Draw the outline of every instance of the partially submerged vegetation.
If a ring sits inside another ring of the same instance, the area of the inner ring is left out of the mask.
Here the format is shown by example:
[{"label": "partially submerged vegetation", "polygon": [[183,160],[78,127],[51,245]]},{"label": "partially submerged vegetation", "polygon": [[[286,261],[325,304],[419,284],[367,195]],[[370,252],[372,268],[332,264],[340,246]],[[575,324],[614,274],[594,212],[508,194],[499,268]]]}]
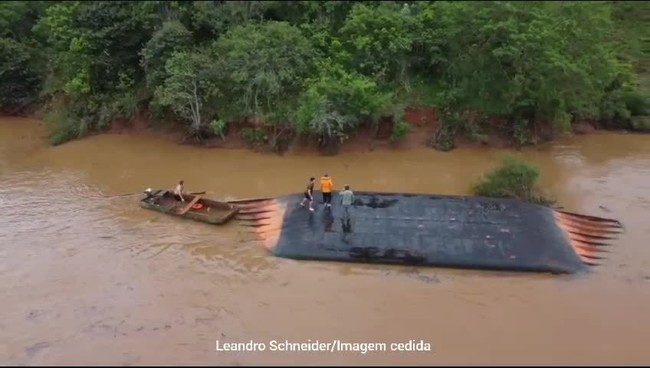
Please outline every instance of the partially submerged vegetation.
[{"label": "partially submerged vegetation", "polygon": [[547,205],[554,202],[541,195],[538,185],[540,174],[539,168],[513,156],[504,156],[499,166],[493,170],[489,172],[474,185],[472,189],[473,194],[478,196],[502,198],[512,198],[539,204]]},{"label": "partially submerged vegetation", "polygon": [[164,121],[176,121],[195,140],[224,136],[232,128],[253,147],[285,147],[297,135],[309,136],[323,148],[334,148],[361,129],[377,132],[381,121],[391,121],[389,139],[397,143],[411,128],[403,118],[407,106],[429,106],[440,113],[437,129],[428,142],[439,150],[452,150],[459,136],[481,141],[489,134],[501,134],[520,147],[571,129],[573,123],[588,121],[600,127],[648,131],[648,91],[640,81],[647,71],[647,2],[443,2],[273,1],[245,2],[105,1],[71,2],[19,1],[0,3],[0,108],[6,113],[16,113],[30,106],[43,106],[53,129],[52,143],[57,144],[108,128],[114,122],[144,118],[154,125]]}]

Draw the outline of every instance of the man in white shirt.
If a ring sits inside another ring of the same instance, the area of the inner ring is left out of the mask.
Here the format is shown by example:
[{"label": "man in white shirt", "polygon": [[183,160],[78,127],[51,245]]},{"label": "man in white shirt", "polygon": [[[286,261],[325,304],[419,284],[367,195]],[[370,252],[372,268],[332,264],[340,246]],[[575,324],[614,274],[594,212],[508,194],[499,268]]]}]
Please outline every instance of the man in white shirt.
[{"label": "man in white shirt", "polygon": [[176,200],[183,202],[185,202],[183,195],[184,183],[183,179],[182,181],[181,179],[175,188],[173,193]]}]

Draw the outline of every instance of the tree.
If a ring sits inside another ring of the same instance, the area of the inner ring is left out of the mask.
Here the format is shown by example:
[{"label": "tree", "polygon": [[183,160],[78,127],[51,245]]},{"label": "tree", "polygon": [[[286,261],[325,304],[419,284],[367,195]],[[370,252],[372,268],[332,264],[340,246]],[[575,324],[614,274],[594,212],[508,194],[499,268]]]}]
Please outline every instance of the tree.
[{"label": "tree", "polygon": [[438,46],[445,51],[446,57],[441,74],[447,94],[446,107],[479,111],[510,119],[509,130],[523,144],[530,140],[521,135],[535,124],[563,121],[565,129],[572,119],[594,119],[599,117],[598,108],[607,88],[624,70],[608,46],[607,35],[610,25],[607,4],[557,3],[533,2],[524,4],[499,2],[470,4],[472,3],[437,3],[437,35],[446,41]]},{"label": "tree", "polygon": [[247,117],[252,116],[261,117],[270,122],[287,122],[290,118],[294,99],[301,93],[304,80],[313,70],[315,54],[312,47],[299,29],[285,22],[269,22],[262,25],[251,25],[239,26],[229,31],[216,42],[215,49],[221,60],[221,66],[226,75],[224,93],[231,97],[229,105],[229,116]]},{"label": "tree", "polygon": [[215,114],[219,95],[218,82],[218,69],[211,54],[205,51],[198,50],[189,52],[177,52],[166,62],[166,70],[167,76],[163,85],[156,88],[155,98],[159,104],[171,107],[177,115],[190,125],[189,130],[191,134],[198,135],[203,128],[208,124],[211,116]]},{"label": "tree", "polygon": [[271,7],[275,5],[273,1],[227,1],[223,2],[211,1],[193,1],[190,6],[183,9],[184,16],[198,43],[202,43],[211,41],[223,35],[229,30],[238,26],[261,22],[264,18],[264,13]]},{"label": "tree", "polygon": [[299,131],[318,137],[324,144],[333,139],[344,140],[360,123],[368,120],[377,121],[381,114],[390,110],[392,94],[381,91],[373,80],[357,73],[348,73],[339,65],[322,65],[320,75],[316,78],[309,80],[307,84],[309,86],[301,98],[301,102],[297,114],[297,127]]},{"label": "tree", "polygon": [[46,71],[39,55],[40,45],[31,37],[31,28],[36,24],[44,9],[42,2],[35,1],[33,2],[6,2],[0,3],[0,109],[10,113],[16,112],[37,99],[41,88],[43,77]]},{"label": "tree", "polygon": [[9,38],[23,42],[29,40],[32,34],[32,28],[43,14],[43,11],[46,7],[43,1],[12,1],[10,2],[4,2],[0,3],[0,37]]},{"label": "tree", "polygon": [[9,38],[0,38],[0,110],[11,111],[18,109],[31,102],[38,94],[41,83],[41,77],[33,66],[33,50],[28,46]]},{"label": "tree", "polygon": [[182,51],[186,49],[191,45],[192,35],[180,21],[168,21],[163,24],[160,30],[156,31],[151,38],[145,45],[141,52],[142,57],[141,64],[144,69],[146,74],[147,86],[153,90],[164,82],[166,78],[166,73],[165,66],[168,59],[176,52]]},{"label": "tree", "polygon": [[[526,2],[300,1],[146,1],[0,2],[0,107],[6,112],[17,112],[31,102],[44,102],[47,109],[61,111],[57,142],[108,126],[115,119],[129,119],[146,108],[152,117],[175,110],[193,132],[203,128],[207,118],[217,113],[221,122],[252,118],[265,123],[261,136],[297,128],[328,138],[347,135],[382,109],[388,114],[400,103],[434,106],[440,113],[445,140],[451,142],[456,134],[481,134],[480,128],[493,129],[486,119],[502,121],[498,128],[522,145],[534,142],[531,132],[552,125],[566,129],[577,120],[597,121],[603,126],[643,129],[647,125],[648,81],[644,47],[648,32],[644,21],[650,8],[644,2]],[[163,102],[168,109],[156,109]]]},{"label": "tree", "polygon": [[408,69],[411,64],[410,56],[418,26],[416,19],[412,14],[410,5],[406,3],[382,2],[375,6],[361,3],[354,5],[340,31],[341,36],[345,41],[344,45],[351,55],[351,67],[379,83],[384,85],[389,84],[394,87],[401,86],[409,88],[408,75]]},{"label": "tree", "polygon": [[144,3],[115,1],[116,2],[93,1],[95,2],[82,2],[73,24],[83,35],[88,45],[89,53],[93,56],[91,74],[93,90],[99,93],[110,93],[117,87],[121,73],[127,74],[138,83],[144,79],[144,72],[141,67],[139,51],[146,42],[151,38],[156,20],[159,14],[151,13],[151,9]]}]

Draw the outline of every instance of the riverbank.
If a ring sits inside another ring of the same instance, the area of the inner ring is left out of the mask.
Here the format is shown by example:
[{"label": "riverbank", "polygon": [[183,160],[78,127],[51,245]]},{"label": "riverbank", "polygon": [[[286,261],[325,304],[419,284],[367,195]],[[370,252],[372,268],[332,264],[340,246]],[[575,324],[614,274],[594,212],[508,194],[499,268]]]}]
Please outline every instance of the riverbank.
[{"label": "riverbank", "polygon": [[[331,154],[339,154],[380,150],[394,151],[419,149],[425,147],[433,149],[432,139],[440,125],[438,114],[435,109],[426,107],[411,107],[406,110],[403,121],[409,124],[410,128],[398,141],[391,140],[392,123],[389,118],[381,120],[377,129],[365,126],[360,128],[335,147],[335,151],[326,151],[318,147],[318,142],[311,137],[291,135],[286,145],[279,150],[267,142],[253,142],[242,133],[264,129],[263,125],[252,123],[230,123],[223,138],[213,134],[198,140],[194,138],[188,138],[186,128],[180,124],[169,122],[154,122],[146,117],[144,113],[129,121],[113,121],[108,128],[101,131],[89,132],[85,137],[104,134],[111,134],[158,137],[163,138],[180,145],[188,145],[212,149],[252,149],[259,152],[303,152]],[[551,144],[560,138],[572,135],[599,134],[646,134],[641,132],[607,129],[591,122],[579,122],[571,126],[571,132],[562,133],[547,129],[529,132],[532,143],[528,147]],[[523,148],[515,143],[513,138],[497,132],[495,128],[500,122],[492,121],[492,132],[479,134],[472,138],[465,135],[455,136],[453,149],[466,148],[484,148],[510,150]],[[22,118],[38,120],[45,124],[43,120],[44,114],[40,111],[33,111],[14,118]],[[12,117],[0,117],[4,119]]]},{"label": "riverbank", "polygon": [[[367,127],[360,128],[341,143],[333,154],[339,154],[380,150],[394,151],[399,150],[411,150],[425,148],[435,149],[431,146],[431,141],[439,127],[439,123],[436,112],[432,109],[412,109],[405,115],[404,119],[410,126],[410,131],[403,136],[399,141],[391,141],[390,136],[390,126],[384,125],[378,134],[373,133],[374,129]],[[273,151],[273,147],[266,145],[256,146],[242,137],[242,132],[248,129],[257,129],[254,125],[246,124],[232,125],[223,138],[214,136],[198,141],[194,139],[188,139],[184,127],[177,125],[166,125],[156,126],[146,119],[140,118],[129,123],[121,122],[115,122],[107,132],[114,134],[141,135],[163,137],[177,144],[197,146],[212,149],[254,149],[258,151]],[[559,133],[548,131],[535,134],[531,131],[531,139],[537,143],[528,146],[533,147],[541,145],[552,144],[560,138],[572,135],[599,134],[643,134],[645,133],[599,128],[588,122],[581,122],[572,126],[572,131],[567,133]],[[520,148],[513,139],[498,133],[493,132],[481,135],[477,140],[464,136],[457,136],[454,141],[454,149],[471,148],[484,148],[510,150]],[[295,136],[286,148],[285,152],[324,152],[318,148],[318,142],[310,137]]]}]

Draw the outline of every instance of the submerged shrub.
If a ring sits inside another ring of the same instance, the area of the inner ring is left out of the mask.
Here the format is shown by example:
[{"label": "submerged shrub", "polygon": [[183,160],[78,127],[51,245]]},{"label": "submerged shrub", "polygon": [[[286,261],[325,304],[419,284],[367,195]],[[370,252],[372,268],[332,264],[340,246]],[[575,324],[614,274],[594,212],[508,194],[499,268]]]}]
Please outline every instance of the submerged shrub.
[{"label": "submerged shrub", "polygon": [[537,183],[540,173],[538,168],[522,160],[510,156],[506,156],[502,158],[500,166],[487,174],[476,184],[472,188],[475,195],[488,197],[505,198],[513,198],[536,203],[546,203],[550,202],[537,193]]}]

